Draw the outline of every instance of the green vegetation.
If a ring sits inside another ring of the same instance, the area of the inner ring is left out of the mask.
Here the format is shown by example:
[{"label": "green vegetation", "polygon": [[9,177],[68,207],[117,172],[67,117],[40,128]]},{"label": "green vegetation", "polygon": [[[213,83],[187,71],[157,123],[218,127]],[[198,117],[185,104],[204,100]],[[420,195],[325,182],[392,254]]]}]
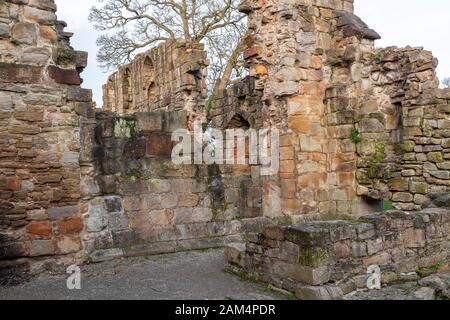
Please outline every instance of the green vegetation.
[{"label": "green vegetation", "polygon": [[435,273],[440,269],[446,266],[448,262],[442,261],[432,266],[426,268],[424,267],[420,267],[416,269],[416,273],[421,277],[426,277],[430,275],[431,274]]},{"label": "green vegetation", "polygon": [[384,57],[382,52],[381,51],[377,51],[374,55],[373,57],[374,59],[377,63],[381,63]]},{"label": "green vegetation", "polygon": [[329,258],[327,253],[324,249],[318,248],[302,248],[301,252],[300,253],[299,261],[302,265],[311,267],[315,267],[320,266],[323,262]]},{"label": "green vegetation", "polygon": [[358,129],[354,128],[353,127],[351,134],[351,141],[356,144],[360,143],[362,140],[361,135]]},{"label": "green vegetation", "polygon": [[210,113],[213,108],[214,104],[214,102],[215,98],[213,94],[212,95],[208,97],[206,108],[207,119],[210,119],[211,115]]},{"label": "green vegetation", "polygon": [[386,152],[386,145],[383,141],[383,143],[380,143],[375,146],[375,152],[370,158],[368,162],[368,177],[371,179],[377,178],[380,174],[381,169],[381,165],[385,159],[387,155]]},{"label": "green vegetation", "polygon": [[383,203],[383,207],[384,211],[389,211],[394,210],[396,209],[391,201],[387,200],[386,199]]}]

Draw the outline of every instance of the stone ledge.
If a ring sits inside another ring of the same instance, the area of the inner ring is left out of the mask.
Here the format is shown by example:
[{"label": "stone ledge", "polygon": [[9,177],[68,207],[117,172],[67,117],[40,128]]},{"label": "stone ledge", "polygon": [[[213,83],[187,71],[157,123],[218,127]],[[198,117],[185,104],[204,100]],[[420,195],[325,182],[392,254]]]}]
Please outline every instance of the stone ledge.
[{"label": "stone ledge", "polygon": [[241,268],[243,272],[256,276],[260,280],[291,291],[295,290],[298,298],[310,300],[321,299],[339,299],[358,288],[364,288],[368,279],[367,268],[377,264],[382,270],[382,284],[415,280],[419,278],[417,270],[434,270],[434,265],[448,265],[450,254],[449,250],[450,238],[448,232],[450,225],[450,209],[430,208],[414,214],[398,211],[391,211],[362,217],[353,221],[320,221],[285,227],[268,226],[258,233],[248,234],[246,244],[228,246],[225,252],[227,261],[232,265]]}]

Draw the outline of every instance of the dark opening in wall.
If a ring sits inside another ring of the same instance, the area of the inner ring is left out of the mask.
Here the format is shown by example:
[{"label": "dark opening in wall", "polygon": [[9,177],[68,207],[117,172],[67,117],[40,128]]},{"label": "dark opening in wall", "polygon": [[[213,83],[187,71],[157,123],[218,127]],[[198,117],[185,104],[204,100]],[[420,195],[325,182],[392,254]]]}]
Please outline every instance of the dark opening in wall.
[{"label": "dark opening in wall", "polygon": [[230,129],[240,129],[247,130],[251,127],[249,122],[239,114],[236,114],[229,122],[227,128]]},{"label": "dark opening in wall", "polygon": [[144,61],[143,68],[144,89],[148,90],[147,91],[147,98],[150,103],[154,103],[156,100],[157,96],[155,80],[155,72],[153,63],[151,59],[147,56]]},{"label": "dark opening in wall", "polygon": [[126,68],[123,79],[123,109],[130,109],[133,103],[133,97],[131,81],[131,77],[130,70]]},{"label": "dark opening in wall", "polygon": [[147,94],[148,100],[151,104],[152,103],[156,102],[157,95],[156,92],[156,86],[154,82],[152,82],[148,88],[148,92]]}]

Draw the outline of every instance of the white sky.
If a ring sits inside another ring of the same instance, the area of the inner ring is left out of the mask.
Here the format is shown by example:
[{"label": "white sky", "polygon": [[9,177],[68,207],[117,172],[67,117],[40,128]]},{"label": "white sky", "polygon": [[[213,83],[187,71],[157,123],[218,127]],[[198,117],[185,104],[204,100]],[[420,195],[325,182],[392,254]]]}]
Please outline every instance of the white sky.
[{"label": "white sky", "polygon": [[[438,69],[438,74],[440,79],[450,75],[450,0],[355,0],[355,13],[382,36],[382,40],[377,41],[376,47],[384,47],[394,45],[401,47],[408,45],[422,47],[433,52],[440,62]],[[89,63],[82,75],[84,80],[83,87],[94,89],[94,98],[99,106],[103,105],[101,87],[105,81],[107,76],[97,65],[96,58],[97,49],[96,44],[97,33],[88,22],[89,9],[97,2],[93,0],[56,0],[58,7],[58,18],[68,23],[67,31],[76,33],[72,39],[72,45],[75,49],[89,52]]]}]

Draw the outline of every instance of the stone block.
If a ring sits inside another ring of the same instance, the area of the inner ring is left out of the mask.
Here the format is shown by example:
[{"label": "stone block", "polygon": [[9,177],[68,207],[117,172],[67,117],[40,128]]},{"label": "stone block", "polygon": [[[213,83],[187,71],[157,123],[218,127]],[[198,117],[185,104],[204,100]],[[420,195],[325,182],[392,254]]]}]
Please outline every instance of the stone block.
[{"label": "stone block", "polygon": [[46,256],[54,255],[55,253],[55,247],[53,241],[54,240],[35,240],[31,242],[30,255],[31,257]]},{"label": "stone block", "polygon": [[358,258],[365,257],[368,255],[367,250],[367,246],[366,242],[353,242],[352,245],[352,253],[353,257]]},{"label": "stone block", "polygon": [[192,208],[186,211],[180,209],[176,209],[174,213],[172,210],[159,210],[151,211],[149,217],[150,215],[150,223],[154,225],[161,226],[166,226],[174,223],[174,216],[175,218],[175,224],[180,223],[191,223],[188,221],[192,221]]},{"label": "stone block", "polygon": [[435,163],[440,163],[444,162],[444,158],[442,152],[430,152],[427,157],[428,161]]},{"label": "stone block", "polygon": [[282,227],[268,227],[264,229],[263,234],[266,239],[276,240],[278,241],[282,241],[285,239],[284,232],[284,228]]},{"label": "stone block", "polygon": [[148,135],[147,140],[147,156],[166,157],[170,157],[172,153],[173,143],[171,139],[171,135],[163,133],[157,132],[153,132]]},{"label": "stone block", "polygon": [[103,200],[105,201],[106,208],[109,213],[119,213],[123,211],[122,199],[119,197],[107,197]]},{"label": "stone block", "polygon": [[297,82],[291,81],[286,81],[278,83],[275,82],[271,85],[273,92],[276,97],[289,96],[293,95],[299,92],[299,85]]},{"label": "stone block", "polygon": [[177,207],[178,201],[178,195],[173,193],[170,193],[162,195],[161,200],[161,205],[163,209],[171,209]]},{"label": "stone block", "polygon": [[26,228],[28,234],[45,238],[50,238],[52,234],[52,225],[50,222],[44,221],[42,222],[31,222]]},{"label": "stone block", "polygon": [[83,230],[84,226],[84,223],[83,218],[79,217],[74,217],[76,218],[71,218],[63,220],[57,221],[57,223],[58,229],[61,234],[75,234],[79,233]]},{"label": "stone block", "polygon": [[392,198],[393,201],[396,202],[413,202],[414,198],[414,197],[412,194],[404,192],[398,192],[400,193],[395,193]]},{"label": "stone block", "polygon": [[213,214],[212,209],[208,208],[194,208],[193,212],[193,216],[192,219],[193,219],[192,223],[204,222],[208,222],[212,221],[213,217]]},{"label": "stone block", "polygon": [[50,50],[47,48],[36,47],[32,47],[24,50],[20,60],[22,62],[20,63],[37,65],[41,66],[46,65],[50,57]]},{"label": "stone block", "polygon": [[89,232],[99,232],[103,230],[107,227],[108,222],[106,217],[107,213],[103,205],[90,205],[89,210],[88,216],[85,221],[86,221],[86,230]]},{"label": "stone block", "polygon": [[36,24],[25,22],[20,22],[15,24],[12,30],[11,40],[15,43],[21,45],[36,45],[36,43],[38,35],[38,28]]},{"label": "stone block", "polygon": [[334,244],[333,249],[335,256],[339,259],[346,259],[350,257],[351,255],[351,250],[348,244],[347,244],[339,242]]},{"label": "stone block", "polygon": [[10,26],[8,24],[4,23],[0,23],[0,39],[4,38],[8,38],[10,35]]},{"label": "stone block", "polygon": [[29,0],[28,4],[29,6],[44,10],[49,11],[55,12],[57,8],[55,3],[51,0]]},{"label": "stone block", "polygon": [[383,252],[371,257],[364,259],[363,262],[364,266],[368,267],[372,265],[376,265],[380,266],[389,265],[391,262],[391,257],[389,253],[385,252]]},{"label": "stone block", "polygon": [[77,86],[72,86],[67,88],[67,100],[69,101],[88,102],[92,102],[92,90],[87,89],[83,89]]},{"label": "stone block", "polygon": [[57,249],[59,254],[66,254],[75,253],[81,250],[82,246],[79,238],[74,236],[73,237],[65,236],[64,236],[57,239]]},{"label": "stone block", "polygon": [[194,207],[198,205],[199,199],[198,195],[194,194],[183,194],[179,196],[178,201],[178,206],[183,207]]},{"label": "stone block", "polygon": [[114,246],[127,246],[131,245],[136,242],[136,236],[135,231],[131,230],[114,230],[116,231],[112,231],[112,235],[113,243]]},{"label": "stone block", "polygon": [[164,114],[155,112],[153,113],[136,113],[137,124],[137,128],[139,131],[150,132],[162,132],[163,128],[163,115]]},{"label": "stone block", "polygon": [[43,68],[35,66],[15,64],[4,63],[0,63],[0,83],[22,83],[27,84],[40,83],[43,76]]},{"label": "stone block", "polygon": [[81,79],[77,70],[62,69],[55,66],[49,66],[47,69],[49,75],[55,82],[60,84],[75,85],[80,85],[81,83]]},{"label": "stone block", "polygon": [[109,230],[110,230],[114,231],[127,229],[129,226],[129,221],[127,215],[123,213],[112,213],[107,217]]},{"label": "stone block", "polygon": [[370,239],[375,236],[375,228],[373,224],[370,224],[364,223],[362,224],[358,224],[356,227],[359,241],[360,240],[365,240]]},{"label": "stone block", "polygon": [[55,13],[51,11],[43,10],[36,8],[28,6],[24,6],[23,13],[24,17],[30,20],[46,25],[54,25],[56,22],[57,18]]},{"label": "stone block", "polygon": [[98,250],[94,252],[90,255],[90,260],[95,263],[113,260],[124,256],[124,254],[123,249],[115,248],[111,249],[101,250]]},{"label": "stone block", "polygon": [[91,102],[75,102],[74,109],[77,114],[83,117],[91,119],[95,117],[95,111]]},{"label": "stone block", "polygon": [[382,239],[378,239],[374,240],[369,240],[367,243],[367,245],[368,255],[371,256],[383,250],[383,246],[384,247]]},{"label": "stone block", "polygon": [[420,300],[427,301],[435,300],[435,290],[432,288],[424,287],[422,288],[421,288],[415,292],[414,293],[414,297],[416,300]]},{"label": "stone block", "polygon": [[295,291],[296,297],[301,300],[316,300],[320,301],[327,300],[341,300],[343,297],[343,293],[341,289],[337,286],[331,286],[333,285],[325,286],[307,286],[299,285]]},{"label": "stone block", "polygon": [[421,248],[425,247],[426,242],[425,231],[426,230],[416,229],[408,229],[403,233],[403,238],[404,244],[406,248]]},{"label": "stone block", "polygon": [[425,182],[418,182],[412,181],[409,185],[409,190],[411,193],[418,194],[427,194],[429,189],[428,184]]},{"label": "stone block", "polygon": [[0,243],[0,259],[10,259],[23,257],[28,255],[29,253],[27,247],[27,245],[23,242],[12,242],[8,243]]},{"label": "stone block", "polygon": [[245,268],[245,263],[246,247],[245,243],[232,243],[225,245],[224,251],[225,257],[225,258],[227,262],[238,266],[242,268]]},{"label": "stone block", "polygon": [[377,133],[384,132],[385,128],[383,124],[377,119],[372,118],[370,119],[363,119],[360,124],[360,132],[363,133]]},{"label": "stone block", "polygon": [[141,138],[133,138],[127,140],[123,149],[122,157],[126,158],[137,159],[143,158],[146,154],[146,145],[147,143],[145,139]]},{"label": "stone block", "polygon": [[71,218],[74,217],[79,214],[80,210],[78,206],[67,206],[63,207],[53,208],[48,209],[48,215],[49,219],[55,221],[55,220],[59,220],[67,218]]},{"label": "stone block", "polygon": [[280,243],[280,258],[288,262],[297,264],[299,261],[300,250],[299,246],[293,243],[286,241],[284,241]]},{"label": "stone block", "polygon": [[285,234],[286,240],[292,242],[301,246],[309,246],[313,247],[324,246],[329,240],[329,230],[311,224],[311,225],[290,226],[286,230]]}]

